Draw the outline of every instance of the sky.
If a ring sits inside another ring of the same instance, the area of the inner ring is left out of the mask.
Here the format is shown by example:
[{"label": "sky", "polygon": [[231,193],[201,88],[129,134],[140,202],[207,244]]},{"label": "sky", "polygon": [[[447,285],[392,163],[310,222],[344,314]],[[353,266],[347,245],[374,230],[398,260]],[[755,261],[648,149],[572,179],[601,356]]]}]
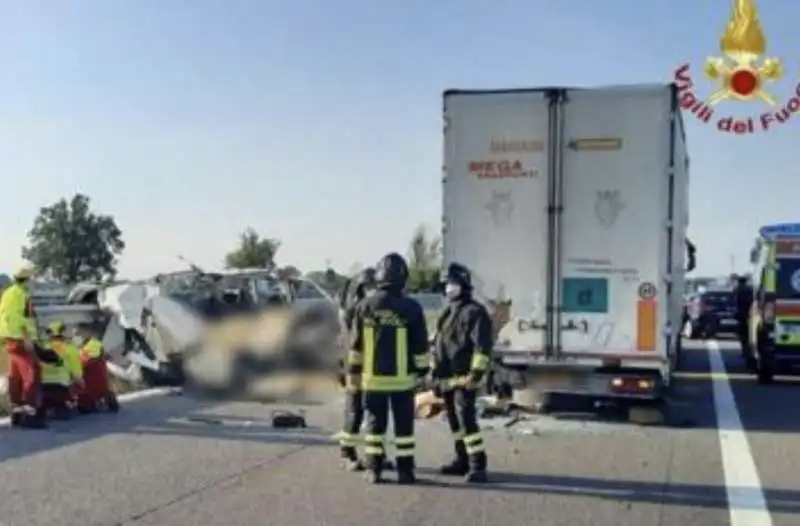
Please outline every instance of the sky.
[{"label": "sky", "polygon": [[[442,91],[447,88],[497,88],[554,85],[592,86],[672,81],[674,69],[690,62],[699,95],[707,96],[714,88],[701,77],[705,58],[720,55],[719,39],[731,12],[732,0],[646,2],[631,0],[402,0],[113,0],[0,0],[0,166],[4,197],[0,267],[10,268],[20,263],[20,248],[39,208],[80,191],[90,196],[96,211],[115,215],[127,245],[119,268],[124,277],[139,277],[182,267],[178,255],[214,269],[246,226],[282,241],[277,262],[309,270],[330,264],[345,270],[355,262],[370,264],[389,250],[404,251],[417,224],[439,229],[441,213]],[[794,192],[800,192],[800,115],[774,130],[746,136],[727,135],[686,115],[691,168],[690,237],[697,243],[700,273],[724,273],[746,269],[747,251],[760,224],[800,219]],[[768,89],[785,102],[800,79],[800,3],[787,0],[761,0],[759,7],[770,54],[782,59],[786,78]],[[729,102],[721,112],[758,116],[766,107]]]}]

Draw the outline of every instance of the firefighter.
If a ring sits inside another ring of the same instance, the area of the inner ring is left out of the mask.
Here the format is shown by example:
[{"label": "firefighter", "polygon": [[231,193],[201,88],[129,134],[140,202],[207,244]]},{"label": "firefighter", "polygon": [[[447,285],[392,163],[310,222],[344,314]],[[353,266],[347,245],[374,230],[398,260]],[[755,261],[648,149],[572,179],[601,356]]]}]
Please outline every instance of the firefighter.
[{"label": "firefighter", "polygon": [[[477,421],[476,399],[477,391],[489,368],[493,337],[492,323],[486,308],[474,299],[470,269],[454,262],[447,267],[445,277],[445,293],[449,302],[437,321],[437,332],[433,353],[434,367],[433,374],[437,387],[435,394],[444,400],[447,420],[454,439],[455,457],[452,462],[441,467],[441,473],[445,475],[464,476],[468,482],[487,482],[487,460],[482,436]],[[440,387],[446,385],[453,386],[449,388]]]},{"label": "firefighter", "polygon": [[389,414],[392,413],[395,438],[395,452],[398,483],[411,484],[416,481],[414,470],[414,419],[415,415],[414,396],[416,385],[429,369],[427,332],[423,310],[419,303],[403,293],[409,274],[406,262],[400,254],[390,253],[380,260],[376,267],[377,292],[358,303],[354,310],[351,328],[350,349],[346,361],[347,385],[353,390],[362,390],[367,426],[365,441],[365,463],[369,482],[380,483],[386,457],[385,442]]},{"label": "firefighter", "polygon": [[82,368],[78,351],[74,344],[66,338],[66,329],[63,323],[59,321],[54,321],[47,327],[50,338],[49,347],[61,357],[62,362],[58,364],[42,363],[42,408],[57,419],[67,419],[71,417],[74,405],[75,391],[82,386]]},{"label": "firefighter", "polygon": [[[341,456],[347,468],[352,471],[360,471],[364,465],[359,461],[356,448],[364,414],[363,401],[363,394],[357,386],[349,386],[345,384],[346,391],[345,398],[344,426],[339,435],[339,441]],[[375,268],[366,268],[358,275],[351,284],[349,292],[345,292],[342,299],[343,303],[342,323],[346,332],[350,332],[357,303],[367,296],[372,294],[376,289]]]},{"label": "firefighter", "polygon": [[737,325],[737,336],[740,344],[742,355],[747,368],[751,371],[756,371],[757,365],[750,342],[750,312],[753,299],[753,290],[749,285],[746,277],[739,275],[736,279],[736,285],[734,289],[735,304]]},{"label": "firefighter", "polygon": [[32,268],[22,268],[13,275],[13,283],[4,291],[0,300],[0,337],[8,354],[9,366],[7,383],[9,400],[12,406],[11,424],[15,426],[26,428],[41,428],[46,427],[45,415],[41,407],[41,371],[36,349],[36,323],[28,290],[28,284],[33,275]]}]

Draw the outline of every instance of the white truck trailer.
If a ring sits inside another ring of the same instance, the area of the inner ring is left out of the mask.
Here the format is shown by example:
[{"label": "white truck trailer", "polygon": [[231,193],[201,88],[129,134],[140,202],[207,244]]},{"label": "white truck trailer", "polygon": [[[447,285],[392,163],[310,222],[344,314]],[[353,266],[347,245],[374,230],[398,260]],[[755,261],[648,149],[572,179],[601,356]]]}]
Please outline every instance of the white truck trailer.
[{"label": "white truck trailer", "polygon": [[675,85],[639,85],[585,89],[553,88],[479,91],[449,90],[444,93],[443,242],[445,263],[458,262],[472,268],[477,296],[503,320],[494,351],[503,364],[515,368],[514,400],[521,405],[536,405],[543,393],[561,393],[635,402],[660,400],[669,384],[679,351],[684,283],[686,229],[688,222],[688,159],[683,125]]}]

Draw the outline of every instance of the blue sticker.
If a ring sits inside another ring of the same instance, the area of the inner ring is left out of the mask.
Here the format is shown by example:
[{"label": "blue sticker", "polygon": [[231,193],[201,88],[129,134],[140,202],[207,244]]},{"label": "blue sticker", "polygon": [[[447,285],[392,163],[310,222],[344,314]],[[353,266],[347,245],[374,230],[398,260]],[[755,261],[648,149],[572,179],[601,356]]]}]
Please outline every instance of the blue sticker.
[{"label": "blue sticker", "polygon": [[608,313],[608,287],[608,280],[605,278],[564,278],[562,281],[562,312],[567,313]]},{"label": "blue sticker", "polygon": [[779,237],[800,237],[800,223],[782,223],[778,224],[768,225],[762,226],[759,232],[762,237],[769,240]]}]

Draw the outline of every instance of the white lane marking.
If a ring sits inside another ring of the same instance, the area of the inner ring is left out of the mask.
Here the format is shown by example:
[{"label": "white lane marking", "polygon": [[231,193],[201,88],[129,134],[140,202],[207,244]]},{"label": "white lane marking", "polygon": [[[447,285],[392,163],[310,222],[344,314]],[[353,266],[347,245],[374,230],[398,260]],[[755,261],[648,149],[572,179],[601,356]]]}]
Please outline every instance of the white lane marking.
[{"label": "white lane marking", "polygon": [[[178,388],[172,388],[167,387],[163,388],[154,388],[122,394],[118,396],[119,403],[125,403],[138,400],[175,393],[181,390]],[[6,427],[10,426],[10,420],[9,416],[4,418],[0,418],[0,427]]]},{"label": "white lane marking", "polygon": [[718,342],[711,340],[706,345],[708,351],[710,366],[714,379],[712,384],[719,440],[723,465],[730,520],[731,526],[772,526],[773,524],[764,495],[758,473],[727,375]]}]

